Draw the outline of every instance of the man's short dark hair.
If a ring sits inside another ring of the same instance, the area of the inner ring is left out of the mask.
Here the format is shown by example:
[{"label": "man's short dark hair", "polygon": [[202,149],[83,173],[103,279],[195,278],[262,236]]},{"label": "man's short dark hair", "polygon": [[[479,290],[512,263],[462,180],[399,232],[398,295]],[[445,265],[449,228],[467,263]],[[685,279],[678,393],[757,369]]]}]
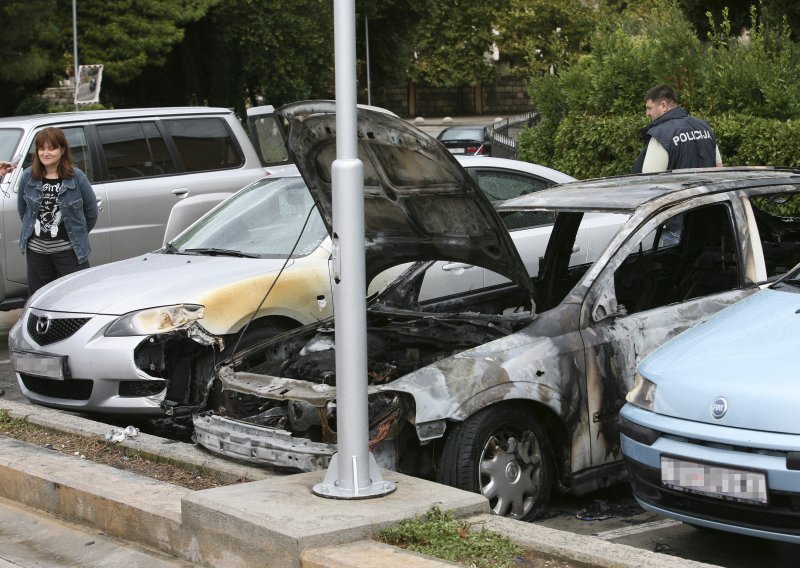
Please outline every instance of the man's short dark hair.
[{"label": "man's short dark hair", "polygon": [[668,85],[657,85],[648,90],[644,98],[645,102],[649,100],[654,102],[665,101],[670,103],[677,104],[677,95],[674,89]]}]

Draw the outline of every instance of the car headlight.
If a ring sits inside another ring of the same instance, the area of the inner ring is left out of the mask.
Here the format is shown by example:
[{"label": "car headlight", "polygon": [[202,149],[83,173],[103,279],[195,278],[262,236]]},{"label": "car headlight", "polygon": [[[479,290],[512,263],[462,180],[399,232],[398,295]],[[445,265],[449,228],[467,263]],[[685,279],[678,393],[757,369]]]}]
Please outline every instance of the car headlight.
[{"label": "car headlight", "polygon": [[634,387],[626,396],[626,400],[630,403],[636,406],[649,411],[653,411],[653,406],[655,398],[657,385],[640,374],[638,372],[635,377]]},{"label": "car headlight", "polygon": [[106,331],[104,335],[114,337],[157,334],[170,332],[188,327],[192,323],[204,317],[204,306],[191,304],[181,304],[175,305],[158,307],[132,312],[119,317]]}]

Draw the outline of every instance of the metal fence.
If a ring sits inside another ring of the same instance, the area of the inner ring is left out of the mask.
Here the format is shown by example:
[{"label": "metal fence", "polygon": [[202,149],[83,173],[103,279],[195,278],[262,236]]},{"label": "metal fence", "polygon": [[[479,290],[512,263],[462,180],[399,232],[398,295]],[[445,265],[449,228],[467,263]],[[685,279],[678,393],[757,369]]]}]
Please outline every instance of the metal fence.
[{"label": "metal fence", "polygon": [[534,111],[512,116],[504,119],[498,122],[493,126],[491,152],[493,157],[497,157],[515,159],[517,154],[516,143],[516,137],[523,129],[533,126],[538,119],[538,114]]}]

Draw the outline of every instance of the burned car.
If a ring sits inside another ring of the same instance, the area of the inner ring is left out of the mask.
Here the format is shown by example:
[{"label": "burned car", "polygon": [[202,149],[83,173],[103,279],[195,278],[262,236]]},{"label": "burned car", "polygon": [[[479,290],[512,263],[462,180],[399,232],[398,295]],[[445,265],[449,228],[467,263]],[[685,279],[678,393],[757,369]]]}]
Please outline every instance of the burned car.
[{"label": "burned car", "polygon": [[[794,225],[774,215],[779,204],[800,194],[800,171],[751,168],[692,170],[574,182],[505,201],[492,210],[448,152],[422,133],[405,128],[394,119],[359,110],[358,147],[365,174],[365,253],[368,279],[392,263],[418,261],[368,304],[367,323],[369,426],[370,449],[380,466],[484,494],[495,513],[522,519],[534,518],[544,510],[553,489],[584,493],[618,481],[622,470],[617,417],[640,359],[684,329],[752,293],[800,260],[800,236]],[[218,372],[225,398],[224,408],[194,416],[195,441],[212,452],[258,463],[309,471],[324,468],[336,449],[336,332],[333,320],[324,320],[263,341],[222,364]],[[331,229],[331,173],[336,128],[332,105],[308,104],[280,109],[287,126],[287,144]],[[494,276],[481,287],[426,300],[420,294],[437,261],[483,266]],[[505,227],[515,218],[525,225],[545,224],[543,258],[520,258]],[[596,231],[611,215],[619,223],[609,232]]]}]

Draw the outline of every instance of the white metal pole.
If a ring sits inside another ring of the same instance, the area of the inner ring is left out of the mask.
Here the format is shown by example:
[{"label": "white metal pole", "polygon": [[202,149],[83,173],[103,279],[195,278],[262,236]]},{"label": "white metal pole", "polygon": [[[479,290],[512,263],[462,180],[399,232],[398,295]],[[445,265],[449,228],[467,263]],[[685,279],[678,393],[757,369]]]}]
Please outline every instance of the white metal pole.
[{"label": "white metal pole", "polygon": [[74,100],[75,110],[78,111],[78,103],[77,103],[79,79],[78,45],[77,36],[77,13],[76,4],[77,0],[72,0],[73,39],[74,65],[73,79],[74,83]]},{"label": "white metal pole", "polygon": [[367,4],[366,0],[365,1],[365,11],[364,15],[365,21],[365,44],[366,52],[365,56],[366,62],[367,95],[367,104],[372,106],[371,95],[371,88],[370,65],[369,37],[368,20],[367,10],[368,10]]},{"label": "white metal pole", "polygon": [[338,446],[323,482],[314,486],[314,493],[321,496],[342,499],[357,499],[385,495],[395,490],[395,484],[382,480],[373,456],[369,451],[367,384],[366,297],[364,241],[364,198],[363,165],[358,157],[357,134],[357,84],[356,65],[355,0],[334,0],[334,17],[336,110],[336,157],[332,166],[334,254],[338,256],[340,279],[334,284],[337,393],[337,426]]}]

